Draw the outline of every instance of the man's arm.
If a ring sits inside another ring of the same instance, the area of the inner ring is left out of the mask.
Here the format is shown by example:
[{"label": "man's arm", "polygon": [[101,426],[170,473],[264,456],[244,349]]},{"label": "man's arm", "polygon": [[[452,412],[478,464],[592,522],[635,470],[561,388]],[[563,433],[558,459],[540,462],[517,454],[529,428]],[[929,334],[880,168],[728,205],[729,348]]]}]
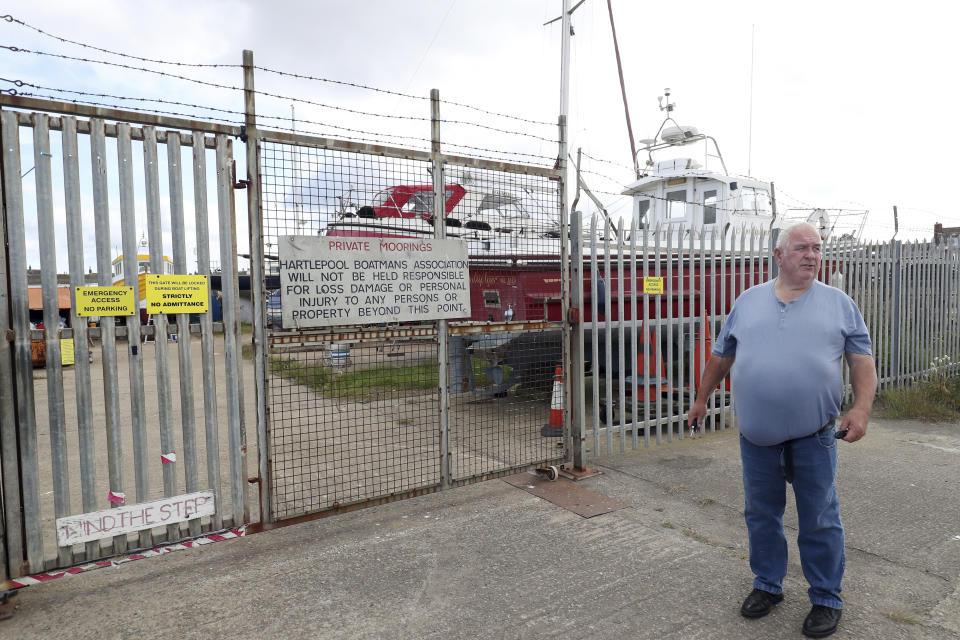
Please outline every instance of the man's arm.
[{"label": "man's arm", "polygon": [[712,354],[708,360],[701,376],[701,384],[695,401],[688,413],[688,426],[692,426],[695,420],[702,421],[706,414],[706,400],[728,374],[735,361],[735,355],[725,357]]},{"label": "man's arm", "polygon": [[874,360],[872,355],[846,352],[846,358],[850,372],[854,395],[854,404],[844,417],[839,430],[849,429],[848,433],[843,439],[848,442],[855,442],[865,435],[877,387],[877,378]]}]

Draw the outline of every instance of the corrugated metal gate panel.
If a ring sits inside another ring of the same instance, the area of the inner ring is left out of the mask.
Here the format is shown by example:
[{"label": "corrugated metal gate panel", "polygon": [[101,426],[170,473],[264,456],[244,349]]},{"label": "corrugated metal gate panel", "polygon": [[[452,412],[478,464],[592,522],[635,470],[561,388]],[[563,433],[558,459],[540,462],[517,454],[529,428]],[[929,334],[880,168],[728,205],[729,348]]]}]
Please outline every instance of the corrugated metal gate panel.
[{"label": "corrugated metal gate panel", "polygon": [[[9,250],[3,261],[10,284],[9,297],[1,296],[3,323],[12,317],[14,371],[8,373],[9,342],[0,353],[0,387],[5,400],[2,436],[6,538],[10,576],[60,567],[245,522],[248,518],[238,352],[237,290],[229,286],[222,292],[229,329],[200,313],[192,325],[183,313],[171,325],[160,315],[150,326],[140,326],[140,315],[100,318],[97,326],[87,327],[88,318],[77,316],[76,301],[61,309],[57,274],[67,272],[72,299],[75,286],[112,285],[116,235],[123,244],[123,272],[139,273],[138,252],[154,273],[210,273],[210,241],[220,245],[220,277],[228,284],[235,273],[231,144],[226,136],[143,126],[2,110],[5,235]],[[125,494],[127,506],[205,489],[213,490],[217,509],[211,517],[59,548],[55,519],[111,508],[110,495]],[[29,308],[28,270],[39,266],[43,310]],[[219,233],[208,233],[207,191],[215,193]],[[186,228],[195,229],[196,264],[187,263]],[[183,184],[194,191],[193,218],[185,215]],[[63,104],[31,101],[32,108],[63,110]],[[194,389],[204,389],[203,410],[192,402]],[[172,259],[164,255],[165,229],[172,238]],[[141,115],[113,112],[120,119],[136,122]],[[30,357],[33,347],[43,357],[36,369]],[[61,364],[61,355],[75,353],[74,363]],[[182,166],[193,165],[193,176],[182,176]],[[165,454],[176,454],[177,462],[161,463]],[[33,162],[20,160],[32,147]],[[85,280],[96,264],[96,281]],[[203,367],[192,368],[193,359],[203,360]],[[216,352],[235,355],[218,361]],[[163,127],[163,117],[148,117]]]}]

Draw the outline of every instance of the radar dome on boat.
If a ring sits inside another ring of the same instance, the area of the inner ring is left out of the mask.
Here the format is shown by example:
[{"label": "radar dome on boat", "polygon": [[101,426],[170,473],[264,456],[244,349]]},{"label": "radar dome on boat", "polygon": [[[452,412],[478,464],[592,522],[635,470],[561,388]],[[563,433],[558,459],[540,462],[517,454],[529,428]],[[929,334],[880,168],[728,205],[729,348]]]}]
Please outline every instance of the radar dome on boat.
[{"label": "radar dome on boat", "polygon": [[687,139],[698,135],[698,128],[691,126],[673,126],[671,127],[665,127],[661,133],[661,138],[663,142],[672,144],[682,142]]}]

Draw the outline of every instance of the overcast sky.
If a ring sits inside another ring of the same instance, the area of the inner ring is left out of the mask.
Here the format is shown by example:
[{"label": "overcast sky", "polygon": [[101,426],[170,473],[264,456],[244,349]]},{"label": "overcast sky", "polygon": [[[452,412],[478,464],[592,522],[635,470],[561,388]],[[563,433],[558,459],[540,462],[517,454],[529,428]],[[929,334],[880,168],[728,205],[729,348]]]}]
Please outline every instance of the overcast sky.
[{"label": "overcast sky", "polygon": [[[900,239],[930,237],[934,222],[960,226],[951,175],[960,137],[952,124],[958,106],[956,8],[934,2],[640,2],[612,0],[635,138],[653,137],[662,119],[656,99],[670,86],[678,120],[717,138],[730,172],[775,182],[780,211],[797,206],[870,210],[865,238],[889,238],[893,233],[892,205],[900,207]],[[422,97],[439,88],[441,98],[541,122],[556,123],[560,102],[560,25],[543,23],[560,15],[560,0],[319,0],[315,2],[60,2],[10,3],[0,11],[57,36],[142,57],[197,63],[240,64],[242,49],[253,49],[257,65],[288,72],[344,81]],[[609,162],[584,161],[588,181],[616,211],[625,212],[627,200],[616,195],[630,179],[630,153],[605,0],[589,0],[574,13],[570,94],[571,148]],[[242,111],[242,93],[114,67],[0,50],[1,76],[44,86],[123,96],[158,98]],[[528,134],[506,135],[467,125],[444,125],[443,142],[498,150],[544,164],[556,155],[556,127],[506,119],[444,104],[441,116]],[[289,79],[257,71],[257,90],[355,110],[419,118],[429,117],[428,102],[322,82]],[[336,134],[333,124],[385,136],[378,139],[399,145],[398,135],[411,136],[410,144],[427,145],[429,122],[367,116],[296,102],[297,129]],[[241,70],[158,66],[119,58],[53,40],[14,23],[0,22],[0,44],[81,57],[116,61],[233,86],[242,86]],[[259,96],[258,113],[290,118],[292,101]],[[291,126],[289,121],[261,120],[262,126]],[[18,90],[54,95],[48,91],[23,87]],[[83,98],[117,105],[117,99]],[[469,149],[448,147],[451,152],[470,154]],[[237,115],[220,113],[216,116],[236,121]],[[339,130],[350,137],[374,137]],[[185,106],[166,109],[195,113]]]}]

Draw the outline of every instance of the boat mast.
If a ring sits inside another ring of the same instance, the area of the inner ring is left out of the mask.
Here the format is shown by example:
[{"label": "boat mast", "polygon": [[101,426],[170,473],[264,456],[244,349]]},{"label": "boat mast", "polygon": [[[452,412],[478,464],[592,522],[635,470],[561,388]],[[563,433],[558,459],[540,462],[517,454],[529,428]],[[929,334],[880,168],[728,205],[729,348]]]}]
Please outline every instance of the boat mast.
[{"label": "boat mast", "polygon": [[611,0],[607,0],[608,11],[609,15],[617,65],[621,90],[630,145],[632,162],[636,178],[640,177],[637,154],[628,106],[621,60],[615,26]]}]

